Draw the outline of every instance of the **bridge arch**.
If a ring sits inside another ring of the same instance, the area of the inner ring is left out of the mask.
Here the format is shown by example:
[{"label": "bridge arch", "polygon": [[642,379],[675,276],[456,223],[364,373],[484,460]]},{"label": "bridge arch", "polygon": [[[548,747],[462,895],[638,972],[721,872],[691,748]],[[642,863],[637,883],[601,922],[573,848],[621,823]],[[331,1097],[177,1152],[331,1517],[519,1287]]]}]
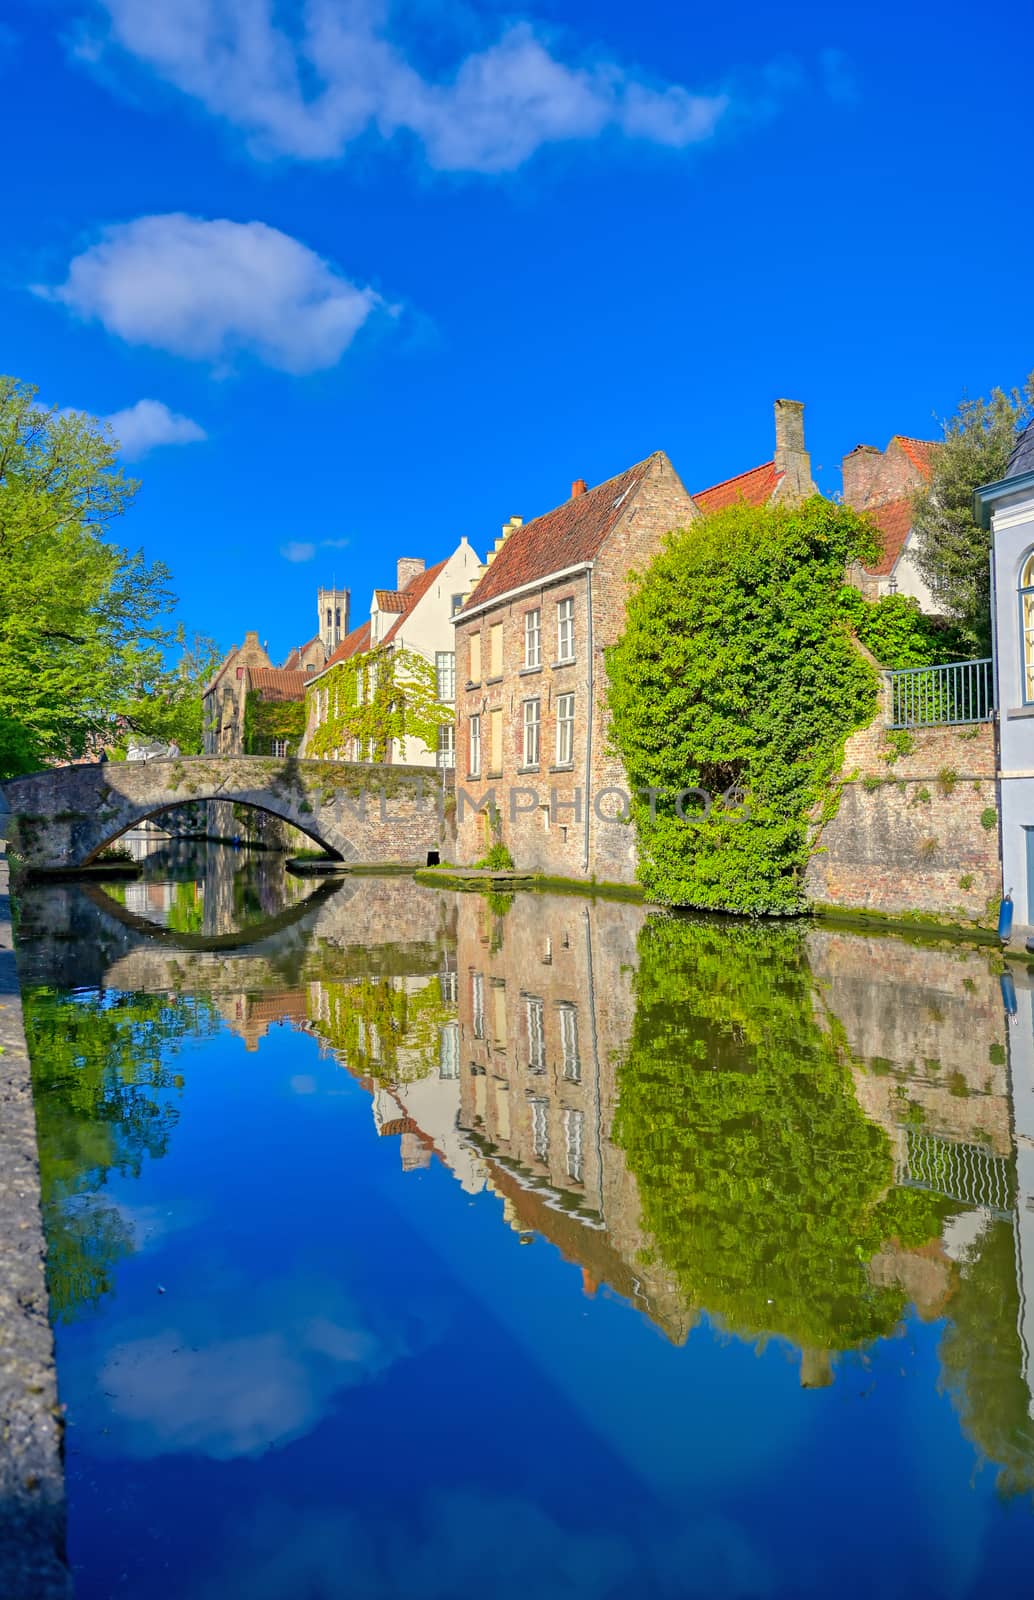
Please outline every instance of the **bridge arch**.
[{"label": "bridge arch", "polygon": [[126,830],[187,801],[228,801],[252,807],[294,825],[334,857],[350,864],[425,864],[430,849],[448,854],[452,843],[452,810],[446,802],[449,775],[433,769],[241,756],[198,757],[60,767],[0,784],[0,810],[10,814],[5,828],[21,868],[30,871],[67,870],[87,865]]}]

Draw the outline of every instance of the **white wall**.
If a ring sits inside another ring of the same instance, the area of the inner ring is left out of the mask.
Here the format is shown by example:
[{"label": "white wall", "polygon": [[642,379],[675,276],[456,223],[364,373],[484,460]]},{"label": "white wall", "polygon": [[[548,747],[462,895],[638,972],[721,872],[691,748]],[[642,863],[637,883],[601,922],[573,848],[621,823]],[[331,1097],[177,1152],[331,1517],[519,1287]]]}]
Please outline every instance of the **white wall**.
[{"label": "white wall", "polygon": [[[405,618],[392,643],[394,647],[409,649],[434,664],[436,653],[442,651],[452,653],[455,649],[455,631],[451,622],[453,595],[466,594],[481,565],[478,555],[464,539],[450,558],[434,583],[418,604]],[[435,765],[436,751],[427,747],[422,741],[411,737],[406,739],[404,755],[399,741],[394,741],[391,756],[392,763],[403,765]]]},{"label": "white wall", "polygon": [[995,564],[995,588],[993,598],[993,618],[996,640],[997,697],[999,717],[1002,823],[1003,889],[1013,891],[1015,926],[1034,926],[1034,908],[1028,901],[1025,827],[1034,827],[1034,706],[1024,707],[1023,664],[1018,591],[1021,568],[1034,546],[1034,494],[1029,491],[1000,498],[991,519]]}]

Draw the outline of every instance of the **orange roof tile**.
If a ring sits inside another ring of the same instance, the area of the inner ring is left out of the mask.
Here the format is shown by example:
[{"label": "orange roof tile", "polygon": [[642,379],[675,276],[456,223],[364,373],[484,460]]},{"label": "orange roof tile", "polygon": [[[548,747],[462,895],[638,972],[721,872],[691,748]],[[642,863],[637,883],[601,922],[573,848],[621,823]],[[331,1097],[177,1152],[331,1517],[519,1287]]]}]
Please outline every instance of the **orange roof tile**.
[{"label": "orange roof tile", "polygon": [[401,614],[385,635],[381,643],[386,644],[391,641],[401,627],[406,618],[424,596],[448,563],[444,560],[414,576],[400,595],[402,601]]},{"label": "orange roof tile", "polygon": [[899,447],[924,478],[931,479],[936,454],[940,448],[940,442],[917,439],[901,435],[894,435],[891,441]]},{"label": "orange roof tile", "polygon": [[381,611],[392,612],[400,612],[405,610],[404,591],[379,589],[375,591],[375,603]]},{"label": "orange roof tile", "polygon": [[248,681],[250,689],[260,695],[264,701],[291,701],[304,699],[306,685],[309,680],[304,672],[286,670],[279,668],[253,668],[248,670]]},{"label": "orange roof tile", "polygon": [[883,540],[883,553],[881,558],[872,565],[863,565],[863,570],[871,576],[887,576],[891,574],[903,550],[912,526],[912,504],[910,498],[905,497],[870,508],[864,514],[880,528]]},{"label": "orange roof tile", "polygon": [[626,507],[627,497],[637,489],[659,452],[599,486],[578,495],[510,533],[463,607],[463,612],[523,586],[547,579],[550,575],[594,559]]},{"label": "orange roof tile", "polygon": [[774,461],[770,461],[694,494],[692,498],[702,513],[706,515],[740,503],[745,503],[752,506],[763,506],[768,504],[783,475],[776,470]]}]

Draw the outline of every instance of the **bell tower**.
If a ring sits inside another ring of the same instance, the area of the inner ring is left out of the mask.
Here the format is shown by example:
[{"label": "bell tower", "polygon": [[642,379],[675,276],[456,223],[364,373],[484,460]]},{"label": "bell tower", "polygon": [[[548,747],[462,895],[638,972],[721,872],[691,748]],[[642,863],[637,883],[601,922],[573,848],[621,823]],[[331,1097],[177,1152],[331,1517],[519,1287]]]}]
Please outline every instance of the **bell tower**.
[{"label": "bell tower", "polygon": [[349,632],[350,591],[345,588],[321,588],[318,592],[318,613],[319,635],[328,658]]}]

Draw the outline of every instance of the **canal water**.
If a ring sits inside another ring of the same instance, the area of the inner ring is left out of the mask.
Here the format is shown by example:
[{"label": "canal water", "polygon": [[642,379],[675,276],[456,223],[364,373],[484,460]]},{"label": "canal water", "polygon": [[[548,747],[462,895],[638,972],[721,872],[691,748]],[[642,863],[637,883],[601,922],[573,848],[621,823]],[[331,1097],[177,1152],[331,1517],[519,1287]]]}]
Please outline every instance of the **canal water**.
[{"label": "canal water", "polygon": [[183,845],[141,849],[145,877],[135,885],[36,885],[20,901],[20,959],[38,1115],[50,1287],[67,1436],[69,1552],[80,1600],[324,1600],[663,1597],[973,1596],[1028,1589],[1034,1564],[1034,1035],[1029,988],[1002,982],[990,951],[788,924],[764,926],[683,918],[576,896],[450,894],[390,877],[293,880],[278,855]]}]

